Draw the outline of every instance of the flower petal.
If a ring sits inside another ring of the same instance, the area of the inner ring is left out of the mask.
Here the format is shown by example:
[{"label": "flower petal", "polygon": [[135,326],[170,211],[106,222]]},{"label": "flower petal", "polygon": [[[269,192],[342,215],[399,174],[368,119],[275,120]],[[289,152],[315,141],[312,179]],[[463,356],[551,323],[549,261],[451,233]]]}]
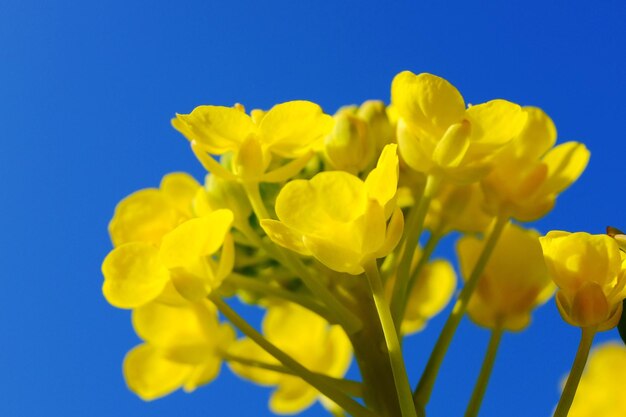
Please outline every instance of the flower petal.
[{"label": "flower petal", "polygon": [[177,114],[176,118],[172,119],[172,125],[191,141],[195,141],[199,143],[212,154],[222,154],[230,150],[236,152],[241,142],[256,130],[251,118],[241,111],[231,107],[215,106],[198,106],[189,115]]},{"label": "flower petal", "polygon": [[527,116],[517,104],[505,100],[497,99],[476,106],[472,106],[467,110],[466,115],[471,124],[471,130],[470,141],[474,142],[478,142],[483,145],[496,146],[500,146],[504,145],[518,135],[524,126]]},{"label": "flower petal", "polygon": [[125,358],[123,368],[125,380],[130,390],[146,401],[153,400],[168,395],[182,386],[185,380],[192,370],[191,366],[176,363],[169,361],[161,356],[156,348],[146,344],[142,344],[129,351]]},{"label": "flower petal", "polygon": [[547,179],[542,190],[545,193],[559,193],[571,185],[580,176],[587,166],[591,154],[583,144],[576,142],[567,142],[556,147],[546,154],[542,161],[548,166]]},{"label": "flower petal", "polygon": [[276,105],[266,113],[261,122],[259,128],[261,132],[261,140],[270,147],[271,151],[284,158],[296,158],[310,151],[314,145],[319,148],[319,143],[331,131],[334,122],[332,117],[323,113],[322,109],[316,104],[308,101],[292,101]]},{"label": "flower petal", "polygon": [[427,73],[416,75],[408,71],[398,73],[392,82],[391,91],[391,102],[398,113],[412,128],[425,131],[433,138],[440,138],[449,126],[460,121],[463,117],[465,110],[465,103],[457,89],[444,79]]},{"label": "flower petal", "polygon": [[102,272],[105,278],[102,290],[105,297],[110,304],[119,308],[136,308],[156,298],[164,289],[170,278],[170,274],[168,270],[163,264],[158,254],[158,250],[152,245],[140,242],[133,242],[117,247],[107,255],[102,265]]}]

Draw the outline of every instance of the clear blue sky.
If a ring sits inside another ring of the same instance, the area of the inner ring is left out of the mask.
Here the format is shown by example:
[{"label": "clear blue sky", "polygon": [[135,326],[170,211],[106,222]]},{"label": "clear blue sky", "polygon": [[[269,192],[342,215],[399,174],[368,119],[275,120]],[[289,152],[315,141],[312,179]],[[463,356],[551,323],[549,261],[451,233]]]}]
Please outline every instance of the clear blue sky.
[{"label": "clear blue sky", "polygon": [[[117,201],[136,189],[157,185],[163,173],[185,169],[201,179],[203,172],[184,140],[168,123],[175,112],[186,113],[199,104],[231,105],[235,102],[262,108],[297,97],[317,102],[332,114],[340,105],[376,98],[388,100],[391,79],[398,71],[431,72],[449,79],[472,104],[499,97],[544,108],[557,124],[560,140],[583,140],[592,151],[590,166],[579,182],[559,199],[557,208],[536,226],[543,232],[553,229],[601,233],[607,224],[626,228],[623,161],[626,156],[626,4],[623,0],[596,2],[530,0],[499,2],[374,1],[142,1],[3,0],[0,4],[0,173],[2,290],[0,294],[0,369],[2,373],[0,415],[10,417],[61,416],[267,416],[268,390],[238,380],[226,369],[217,381],[191,395],[179,393],[147,405],[126,390],[121,372],[122,356],[136,343],[127,312],[113,309],[101,298],[100,262],[111,246],[105,229]],[[558,398],[558,384],[573,359],[579,332],[561,322],[552,301],[535,314],[534,324],[525,334],[506,334],[481,416],[548,416]],[[430,409],[432,417],[458,415],[464,409],[489,335],[465,320],[443,369]],[[406,345],[412,380],[416,379],[443,321],[438,319]],[[303,414],[309,417],[325,415],[318,406]],[[616,332],[608,332],[599,339],[617,338]]]}]

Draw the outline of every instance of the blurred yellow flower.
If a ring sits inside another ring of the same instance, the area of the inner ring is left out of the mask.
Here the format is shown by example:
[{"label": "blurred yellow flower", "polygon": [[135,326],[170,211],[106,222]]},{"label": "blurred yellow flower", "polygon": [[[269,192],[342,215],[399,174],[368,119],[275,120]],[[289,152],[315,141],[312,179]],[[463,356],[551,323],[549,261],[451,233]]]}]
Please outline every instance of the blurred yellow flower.
[{"label": "blurred yellow flower", "polygon": [[[553,295],[555,287],[548,275],[539,241],[539,234],[533,230],[527,230],[513,224],[507,224],[486,266],[468,306],[468,312],[471,319],[479,325],[493,329],[503,329],[509,331],[519,331],[529,325],[532,311],[535,307],[544,303]],[[484,245],[483,241],[473,236],[464,236],[456,243],[460,266],[464,279],[469,277],[479,257]]]},{"label": "blurred yellow flower", "polygon": [[584,327],[596,327],[600,330],[607,330],[617,325],[622,312],[622,301],[626,296],[626,255],[619,248],[614,239],[606,235],[592,235],[583,232],[571,233],[560,231],[552,231],[540,239],[548,271],[558,288],[556,299],[558,308],[564,320],[575,326]]},{"label": "blurred yellow flower", "polygon": [[324,155],[326,159],[334,169],[345,171],[350,173],[356,175],[363,171],[374,161],[376,148],[376,143],[368,130],[369,129],[366,121],[358,117],[355,113],[355,109],[345,108],[337,112],[334,117],[335,121],[335,125],[332,131],[326,138],[324,144]]},{"label": "blurred yellow flower", "polygon": [[531,221],[540,218],[552,209],[557,195],[571,185],[582,173],[587,165],[590,153],[583,144],[576,142],[569,142],[553,147],[556,141],[556,130],[552,121],[542,110],[532,107],[524,107],[524,112],[527,116],[527,120],[522,131],[495,158],[492,171],[481,181],[487,200],[487,206],[494,215],[507,215],[522,221]]},{"label": "blurred yellow flower", "polygon": [[399,117],[397,135],[400,155],[411,168],[417,171],[438,176],[442,175],[462,183],[471,183],[487,173],[489,161],[496,153],[519,133],[525,121],[526,117],[518,105],[504,100],[493,100],[486,103],[466,108],[463,98],[456,88],[442,78],[426,73],[415,75],[407,70],[396,75],[391,85],[391,99],[393,107]]},{"label": "blurred yellow flower", "polygon": [[435,231],[441,234],[445,234],[451,231],[459,231],[463,233],[480,233],[485,231],[494,218],[484,210],[485,197],[480,187],[477,183],[462,185],[453,184],[445,181],[436,195],[431,201],[425,222],[425,226],[432,231]]},{"label": "blurred yellow flower", "polygon": [[[203,106],[196,107],[189,115],[177,114],[171,124],[190,141],[197,155],[208,170],[217,175],[232,179],[237,178],[247,181],[258,181],[281,182],[296,174],[306,163],[314,150],[321,149],[323,139],[331,130],[334,124],[332,117],[324,113],[318,105],[308,101],[292,101],[276,105],[267,112],[253,112],[251,116],[246,115],[241,107]],[[217,155],[233,153],[232,167],[233,173],[229,172],[205,153]],[[271,172],[266,172],[274,156],[296,160]]]},{"label": "blurred yellow flower", "polygon": [[150,303],[133,311],[133,323],[135,330],[145,343],[137,346],[128,353],[124,361],[123,371],[128,387],[141,398],[148,401],[167,395],[182,387],[185,391],[190,392],[216,378],[220,370],[223,354],[235,340],[235,332],[229,325],[218,323],[217,313],[214,307],[205,300],[197,303],[174,307],[158,303]]},{"label": "blurred yellow flower", "polygon": [[581,379],[568,415],[570,417],[622,417],[626,415],[626,395],[624,395],[624,387],[626,387],[626,347],[620,342],[609,342],[592,350],[584,372]]},{"label": "blurred yellow flower", "polygon": [[409,295],[407,301],[407,305],[401,328],[402,333],[406,334],[410,334],[418,332],[424,329],[428,321],[443,310],[450,301],[456,288],[456,274],[451,264],[447,260],[438,259],[431,262],[424,267],[417,278]]},{"label": "blurred yellow flower", "polygon": [[363,265],[370,260],[385,256],[396,246],[402,234],[403,218],[400,209],[394,207],[398,175],[398,159],[396,153],[396,145],[390,143],[382,152],[376,168],[372,170],[365,181],[342,171],[321,172],[309,180],[294,180],[285,185],[276,199],[276,211],[279,221],[266,219],[261,221],[261,225],[270,238],[276,243],[303,255],[313,256],[333,270],[356,275],[364,272]]},{"label": "blurred yellow flower", "polygon": [[[276,304],[268,308],[262,325],[264,337],[310,370],[340,379],[347,372],[352,356],[350,341],[339,326],[330,326],[325,320],[308,310],[293,304]],[[240,364],[232,360],[229,364],[233,371],[242,377],[262,385],[274,385],[278,388],[273,392],[269,402],[270,409],[277,414],[295,414],[309,407],[317,400],[321,399],[318,391],[298,377]],[[279,364],[276,360],[248,338],[237,341],[228,352],[232,355],[269,364]]]}]

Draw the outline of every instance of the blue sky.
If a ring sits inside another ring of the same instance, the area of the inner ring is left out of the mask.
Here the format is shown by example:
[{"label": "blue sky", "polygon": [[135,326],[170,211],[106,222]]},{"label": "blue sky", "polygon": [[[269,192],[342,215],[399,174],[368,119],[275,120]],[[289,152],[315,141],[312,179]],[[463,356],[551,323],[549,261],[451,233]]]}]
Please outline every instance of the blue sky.
[{"label": "blue sky", "polygon": [[[593,153],[584,177],[561,197],[555,210],[536,225],[543,232],[553,229],[601,233],[607,224],[624,227],[623,159],[626,154],[626,76],[626,4],[622,1],[587,2],[545,1],[473,2],[375,1],[203,1],[169,2],[4,0],[0,5],[0,179],[3,290],[0,297],[2,416],[145,416],[270,415],[265,406],[269,391],[238,380],[226,368],[218,381],[190,395],[179,393],[152,403],[143,403],[126,389],[121,373],[122,356],[136,343],[127,312],[112,308],[101,298],[100,262],[110,249],[106,228],[116,202],[135,189],[157,185],[163,173],[185,170],[202,179],[203,172],[183,138],[169,126],[175,112],[187,113],[200,104],[230,105],[238,101],[253,109],[297,98],[313,100],[332,113],[341,105],[373,98],[388,100],[390,81],[399,70],[434,73],[450,80],[471,104],[498,97],[543,108],[555,120],[561,141],[582,140]],[[573,359],[579,332],[562,323],[552,301],[536,313],[533,326],[525,333],[505,335],[481,416],[549,415],[558,398],[558,385]],[[458,415],[465,407],[489,335],[465,320],[454,342],[430,406],[431,416]],[[442,323],[441,317],[406,345],[412,381],[416,380]],[[310,417],[325,414],[317,406],[303,415]],[[619,337],[613,331],[601,335],[599,340]]]}]

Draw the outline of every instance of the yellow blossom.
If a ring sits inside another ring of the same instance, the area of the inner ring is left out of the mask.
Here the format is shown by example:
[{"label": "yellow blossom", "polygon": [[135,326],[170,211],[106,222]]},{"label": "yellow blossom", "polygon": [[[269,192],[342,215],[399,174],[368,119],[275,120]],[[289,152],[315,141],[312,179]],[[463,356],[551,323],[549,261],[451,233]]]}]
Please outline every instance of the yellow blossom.
[{"label": "yellow blossom", "polygon": [[[482,275],[468,306],[468,312],[471,319],[479,325],[493,329],[500,328],[510,331],[518,331],[528,326],[532,311],[535,307],[544,303],[551,297],[555,289],[545,266],[538,233],[533,230],[526,230],[510,223],[504,230]],[[456,244],[462,273],[465,280],[469,276],[485,244],[477,237],[465,236]]]},{"label": "yellow blossom", "polygon": [[150,303],[133,311],[133,323],[135,330],[145,343],[137,346],[128,353],[124,361],[123,371],[127,384],[131,390],[144,400],[149,401],[166,395],[180,388],[190,392],[216,378],[220,369],[222,355],[235,340],[235,332],[229,325],[218,323],[217,313],[214,307],[205,300],[197,303],[174,307],[158,303]]},{"label": "yellow blossom", "polygon": [[585,327],[596,327],[600,330],[607,330],[617,325],[622,312],[622,301],[626,296],[626,254],[620,251],[616,241],[607,235],[592,235],[583,232],[571,233],[560,231],[552,231],[540,239],[548,271],[558,288],[556,302],[563,319],[574,326]]},{"label": "yellow blossom", "polygon": [[266,219],[261,221],[261,225],[271,239],[276,243],[303,255],[313,256],[333,270],[357,275],[364,271],[363,266],[367,261],[385,256],[396,246],[402,233],[403,221],[401,210],[394,207],[398,173],[398,159],[396,153],[396,145],[387,145],[380,156],[377,166],[364,181],[345,172],[337,171],[319,173],[310,180],[294,180],[285,185],[276,199],[276,211],[279,221]]},{"label": "yellow blossom", "polygon": [[325,140],[324,147],[324,154],[327,160],[334,169],[341,170],[357,175],[373,162],[376,145],[369,134],[367,123],[355,115],[348,108],[337,112],[335,116],[335,124],[334,128]]},{"label": "yellow blossom", "polygon": [[609,342],[592,350],[585,371],[582,376],[572,405],[569,411],[568,417],[623,417],[626,413],[626,397],[623,390],[626,385],[626,347],[621,343]]},{"label": "yellow blossom", "polygon": [[[331,116],[324,114],[318,105],[307,101],[292,101],[276,105],[267,112],[253,112],[252,116],[246,115],[241,108],[234,108],[218,106],[199,106],[188,115],[178,114],[172,121],[173,126],[191,142],[195,152],[205,167],[214,174],[230,179],[240,179],[246,181],[254,181],[281,182],[297,174],[311,157],[313,151],[321,148],[322,141],[332,128],[333,120]],[[233,153],[231,173],[205,153],[217,155]],[[270,172],[266,172],[274,156],[295,160]]]},{"label": "yellow blossom", "polygon": [[[351,362],[352,352],[349,340],[343,331],[339,326],[330,326],[324,319],[309,311],[293,304],[280,304],[269,307],[262,325],[264,335],[268,340],[299,362],[309,370],[338,378],[343,377]],[[232,360],[229,364],[238,375],[262,385],[277,386],[276,390],[272,393],[269,403],[270,410],[278,414],[295,414],[307,408],[320,398],[320,393],[306,382],[295,376],[239,364]],[[276,360],[248,338],[236,342],[228,353],[235,356],[271,364],[279,364]]]},{"label": "yellow blossom", "polygon": [[403,71],[394,78],[391,88],[391,101],[399,118],[397,135],[400,155],[411,168],[417,171],[438,176],[445,176],[458,182],[467,183],[473,182],[488,172],[490,159],[504,146],[520,132],[526,117],[518,105],[504,100],[495,100],[466,108],[463,98],[456,88],[442,78],[426,73],[416,75],[408,71]]},{"label": "yellow blossom", "polygon": [[524,107],[524,112],[527,116],[527,121],[519,135],[500,152],[494,162],[492,171],[481,181],[487,200],[487,206],[493,214],[507,215],[522,221],[531,221],[540,218],[552,209],[557,195],[572,184],[583,172],[589,160],[589,152],[583,144],[576,142],[569,142],[553,147],[556,141],[556,130],[552,121],[542,110],[532,107]]}]

